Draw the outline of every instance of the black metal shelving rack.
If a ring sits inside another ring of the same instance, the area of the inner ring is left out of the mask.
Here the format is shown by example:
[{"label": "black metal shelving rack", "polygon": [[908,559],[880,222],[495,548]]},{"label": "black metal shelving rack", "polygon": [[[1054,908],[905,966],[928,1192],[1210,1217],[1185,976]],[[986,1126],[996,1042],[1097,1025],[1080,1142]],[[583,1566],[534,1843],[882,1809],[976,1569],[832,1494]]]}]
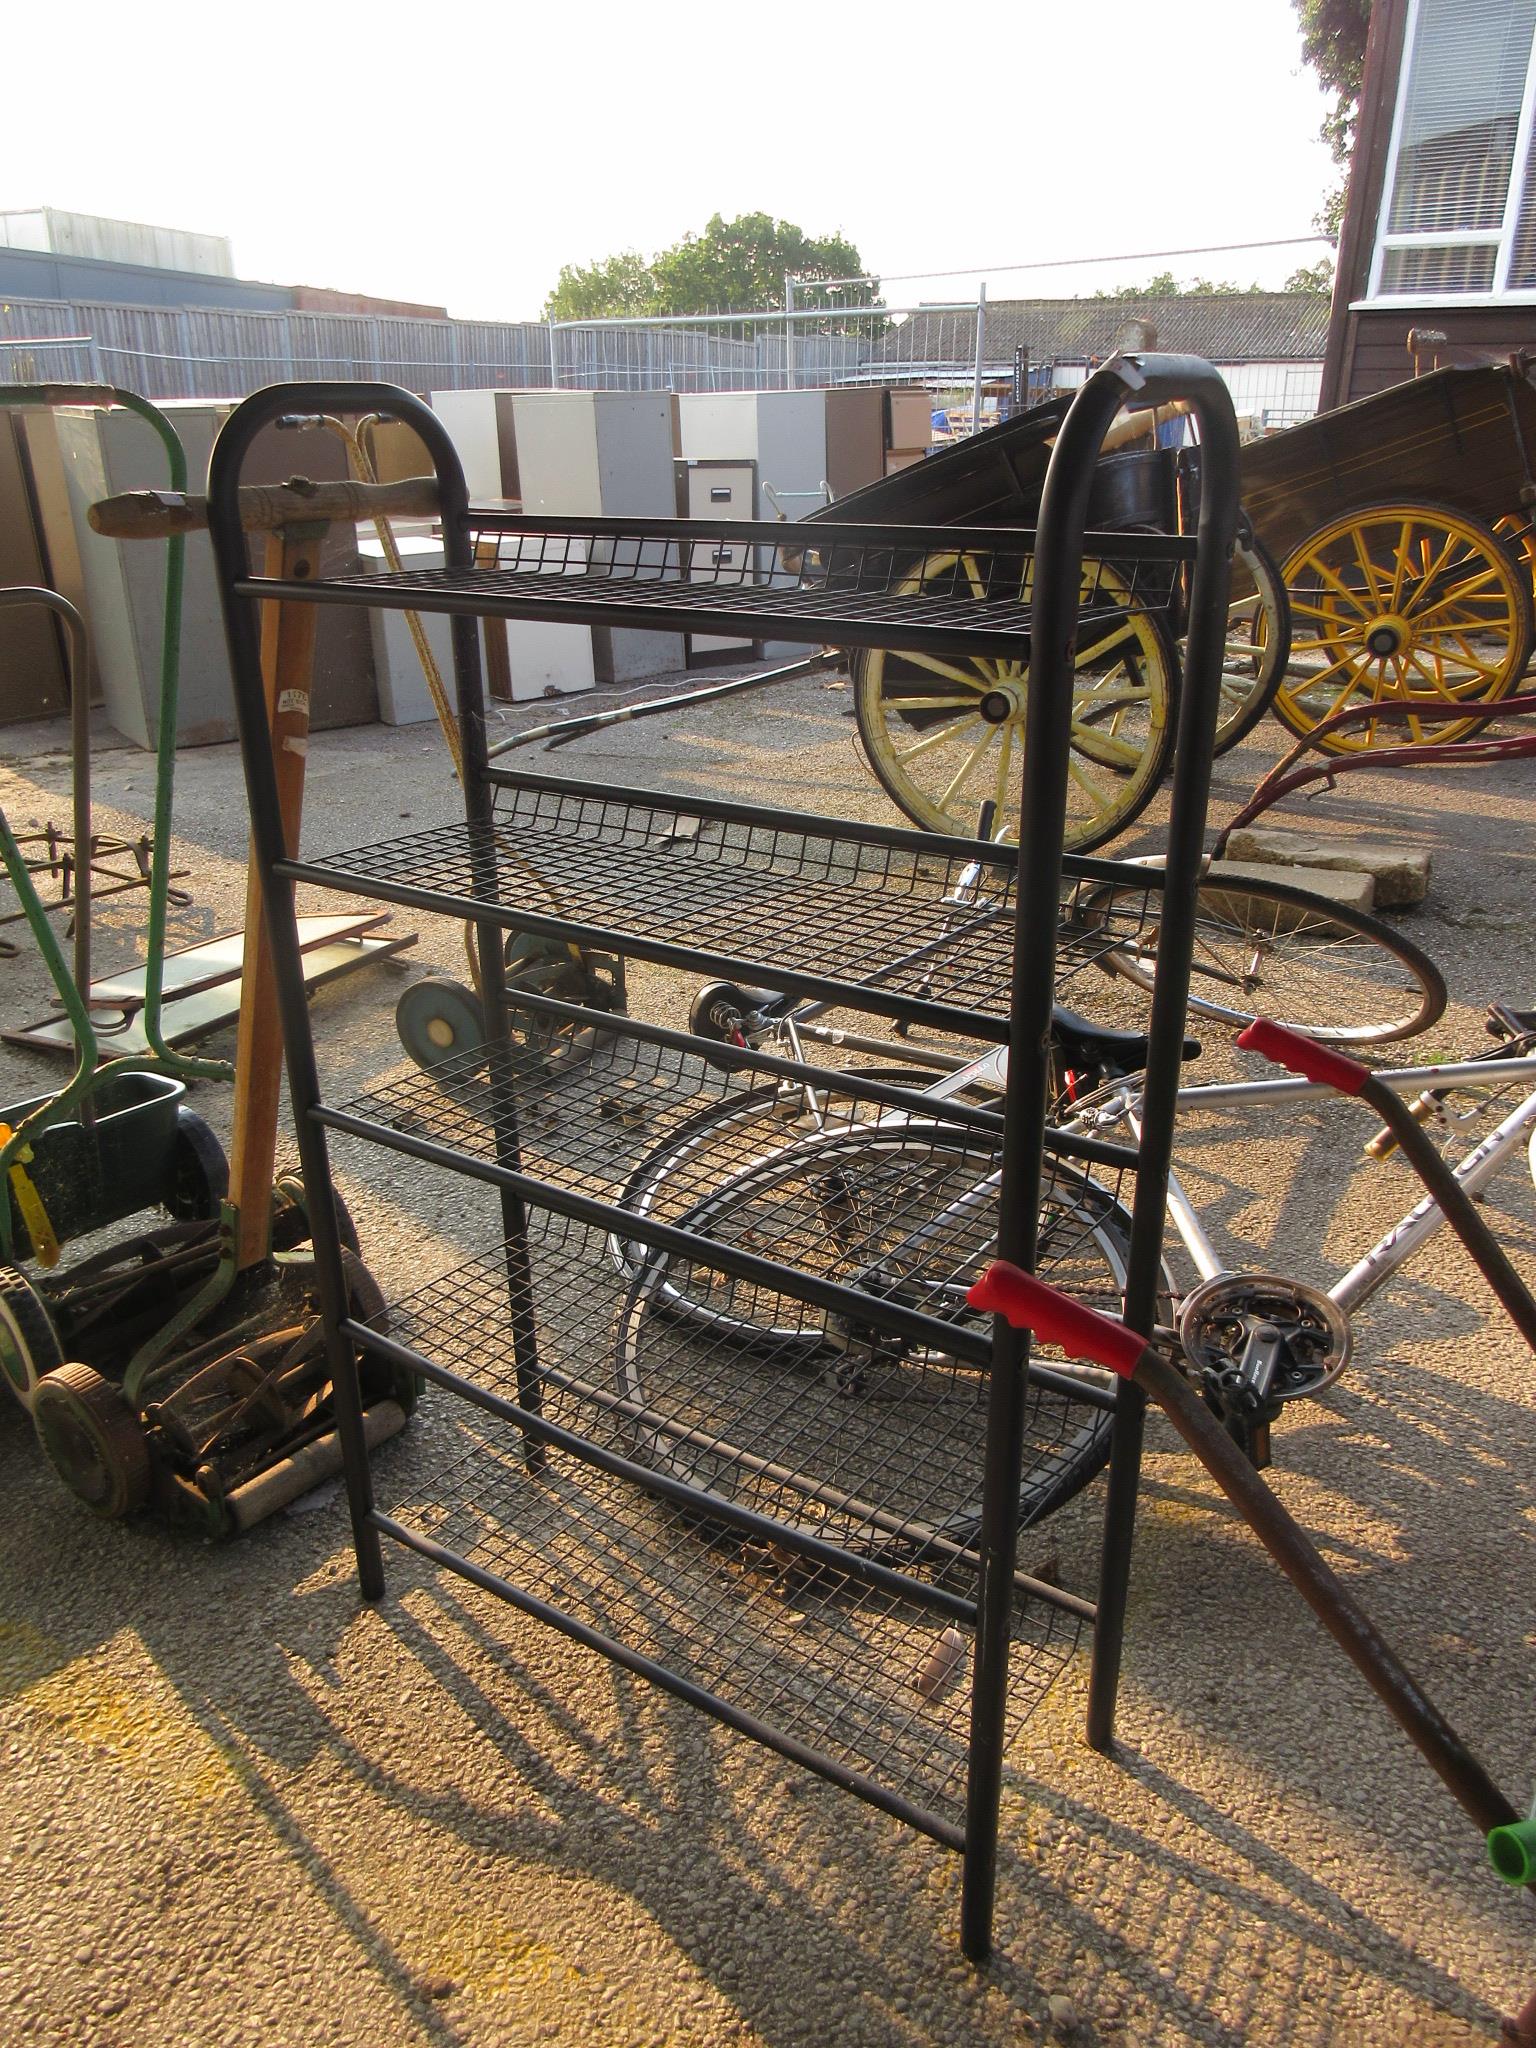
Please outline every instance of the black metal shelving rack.
[{"label": "black metal shelving rack", "polygon": [[[625,1205],[627,1089],[643,1124],[783,1080],[814,1078],[832,1131],[918,1100],[900,1088],[531,998],[551,1019],[605,1026],[598,1049],[563,1064],[512,1038],[502,948],[508,930],[531,931],[1008,1044],[1009,1084],[1001,1113],[946,1104],[939,1150],[927,1124],[892,1119],[888,1202],[921,1228],[937,1180],[997,1175],[996,1250],[1032,1268],[1043,1214],[1085,1167],[1135,1175],[1123,1312],[1135,1328],[1152,1324],[1237,506],[1235,421],[1220,376],[1196,358],[1125,357],[1094,374],[1061,426],[1036,529],[966,529],[967,581],[900,594],[904,566],[928,547],[954,555],[955,529],[472,517],[454,447],[428,407],[395,387],[338,383],[273,386],[237,407],[213,450],[208,496],[258,863],[268,917],[363,1596],[383,1595],[382,1536],[398,1540],[963,1854],[962,1946],[977,1960],[990,1950],[1002,1763],[1009,1731],[1091,1628],[1090,1741],[1110,1746],[1137,1489],[1143,1400],[1130,1385],[1098,1397],[1031,1360],[1023,1333],[958,1323],[920,1290],[860,1290],[857,1276],[819,1270],[795,1238],[712,1230],[706,1189],[680,1176],[666,1207]],[[696,630],[881,648],[1030,656],[1025,799],[1018,848],[504,770],[489,764],[476,620],[483,615]],[[284,847],[260,665],[260,604],[270,599],[451,613],[464,772],[464,823],[322,858]],[[322,1097],[293,918],[295,884],[318,884],[472,921],[480,959],[486,1046],[461,1066],[384,1084],[349,1104]],[[447,566],[437,571],[282,580],[251,574],[237,493],[253,438],[282,414],[383,414],[415,429],[436,468]],[[1187,639],[1167,862],[1161,872],[1062,857],[1073,656],[1127,601],[1163,605],[1183,577]],[[1138,1149],[1047,1141],[1046,1052],[1055,989],[1125,932],[1061,922],[1063,876],[1137,881],[1160,924],[1143,1136]],[[436,1163],[498,1189],[504,1238],[496,1266],[467,1267],[393,1308],[392,1334],[350,1316],[327,1155],[333,1130]],[[708,1395],[665,1318],[601,1296],[607,1236],[675,1253],[681,1274],[892,1336],[924,1364],[921,1401],[854,1401],[732,1337],[728,1319],[706,1346]],[[1103,437],[1122,406],[1178,400],[1198,415],[1204,475],[1197,536],[1084,536],[1088,487]],[[466,1451],[410,1515],[377,1507],[358,1401],[355,1346],[415,1370],[466,1402]],[[1108,1430],[1113,1449],[1096,1602],[1018,1571],[1020,1503],[1048,1496],[1053,1471],[1082,1428]],[[734,580],[695,580],[695,549],[742,548]],[[512,565],[476,569],[471,536],[499,528]],[[979,860],[988,886],[963,909],[951,899],[962,868]],[[606,1544],[602,1596],[592,1596],[592,1557]]]}]

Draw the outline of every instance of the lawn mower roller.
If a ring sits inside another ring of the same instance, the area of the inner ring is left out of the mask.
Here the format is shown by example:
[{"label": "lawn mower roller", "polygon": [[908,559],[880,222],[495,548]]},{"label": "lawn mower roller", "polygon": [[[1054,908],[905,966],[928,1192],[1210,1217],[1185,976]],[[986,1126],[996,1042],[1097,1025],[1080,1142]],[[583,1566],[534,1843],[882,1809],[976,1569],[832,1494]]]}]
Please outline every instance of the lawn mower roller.
[{"label": "lawn mower roller", "polygon": [[[341,1468],[333,1367],[318,1320],[305,1193],[296,1174],[273,1174],[280,1098],[281,1041],[263,908],[255,885],[248,889],[229,1189],[211,1216],[185,1218],[94,1254],[37,1288],[17,1273],[0,1305],[0,1320],[19,1333],[29,1364],[24,1376],[8,1373],[54,1471],[97,1514],[113,1519],[145,1506],[215,1536],[244,1531]],[[284,831],[296,847],[301,812],[314,636],[313,608],[269,606],[262,625],[267,702],[280,762]],[[310,576],[330,517],[357,518],[352,486],[339,486],[345,503],[315,504],[299,492],[254,488],[245,497],[247,524],[268,534],[268,563],[273,574]],[[118,538],[172,537],[203,523],[201,502],[179,491],[134,493],[91,509],[96,530]],[[417,1396],[414,1377],[363,1362],[361,1427],[370,1445],[401,1429]],[[358,1256],[350,1219],[340,1216],[350,1313],[367,1321],[382,1317],[383,1300]]]}]

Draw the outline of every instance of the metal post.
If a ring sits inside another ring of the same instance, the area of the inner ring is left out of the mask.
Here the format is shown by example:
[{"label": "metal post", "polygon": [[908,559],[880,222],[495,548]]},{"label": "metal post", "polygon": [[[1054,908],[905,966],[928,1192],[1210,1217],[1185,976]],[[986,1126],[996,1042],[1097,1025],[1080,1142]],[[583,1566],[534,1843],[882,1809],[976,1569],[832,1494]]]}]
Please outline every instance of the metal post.
[{"label": "metal post", "polygon": [[549,381],[551,388],[559,389],[559,382],[557,368],[557,322],[552,318],[548,321],[549,355]]},{"label": "metal post", "polygon": [[787,272],[784,279],[785,293],[785,317],[784,330],[785,352],[785,390],[794,389],[794,278]]},{"label": "metal post", "polygon": [[986,287],[984,282],[978,285],[973,398],[973,432],[980,432],[982,413],[982,391],[986,322]]}]

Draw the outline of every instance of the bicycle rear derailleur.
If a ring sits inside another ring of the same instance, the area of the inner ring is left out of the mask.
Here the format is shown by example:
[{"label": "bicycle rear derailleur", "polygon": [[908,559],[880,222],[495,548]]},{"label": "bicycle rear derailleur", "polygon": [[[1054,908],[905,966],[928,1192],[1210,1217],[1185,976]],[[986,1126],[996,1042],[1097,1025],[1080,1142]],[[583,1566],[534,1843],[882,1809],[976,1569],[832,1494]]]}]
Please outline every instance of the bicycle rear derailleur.
[{"label": "bicycle rear derailleur", "polygon": [[1209,1406],[1257,1470],[1270,1464],[1269,1427],[1285,1401],[1316,1395],[1338,1378],[1349,1360],[1353,1338],[1346,1315],[1329,1296],[1301,1282],[1268,1274],[1229,1274],[1204,1282],[1182,1300],[1177,1329],[1185,1357]]}]

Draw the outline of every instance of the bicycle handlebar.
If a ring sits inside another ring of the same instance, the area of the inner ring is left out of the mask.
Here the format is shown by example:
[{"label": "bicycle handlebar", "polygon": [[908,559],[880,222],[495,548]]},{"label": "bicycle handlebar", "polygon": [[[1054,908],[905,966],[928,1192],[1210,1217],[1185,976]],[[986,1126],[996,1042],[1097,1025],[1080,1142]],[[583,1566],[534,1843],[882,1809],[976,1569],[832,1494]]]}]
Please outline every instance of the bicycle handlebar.
[{"label": "bicycle handlebar", "polygon": [[1030,1330],[1074,1356],[1106,1367],[1124,1378],[1133,1378],[1147,1341],[1120,1323],[1076,1301],[1006,1261],[995,1260],[966,1294],[970,1307],[1002,1315],[1012,1327]]},{"label": "bicycle handlebar", "polygon": [[1304,1034],[1262,1018],[1256,1018],[1237,1036],[1237,1046],[1253,1051],[1296,1074],[1346,1095],[1359,1095],[1373,1076],[1363,1065],[1320,1044]]}]

